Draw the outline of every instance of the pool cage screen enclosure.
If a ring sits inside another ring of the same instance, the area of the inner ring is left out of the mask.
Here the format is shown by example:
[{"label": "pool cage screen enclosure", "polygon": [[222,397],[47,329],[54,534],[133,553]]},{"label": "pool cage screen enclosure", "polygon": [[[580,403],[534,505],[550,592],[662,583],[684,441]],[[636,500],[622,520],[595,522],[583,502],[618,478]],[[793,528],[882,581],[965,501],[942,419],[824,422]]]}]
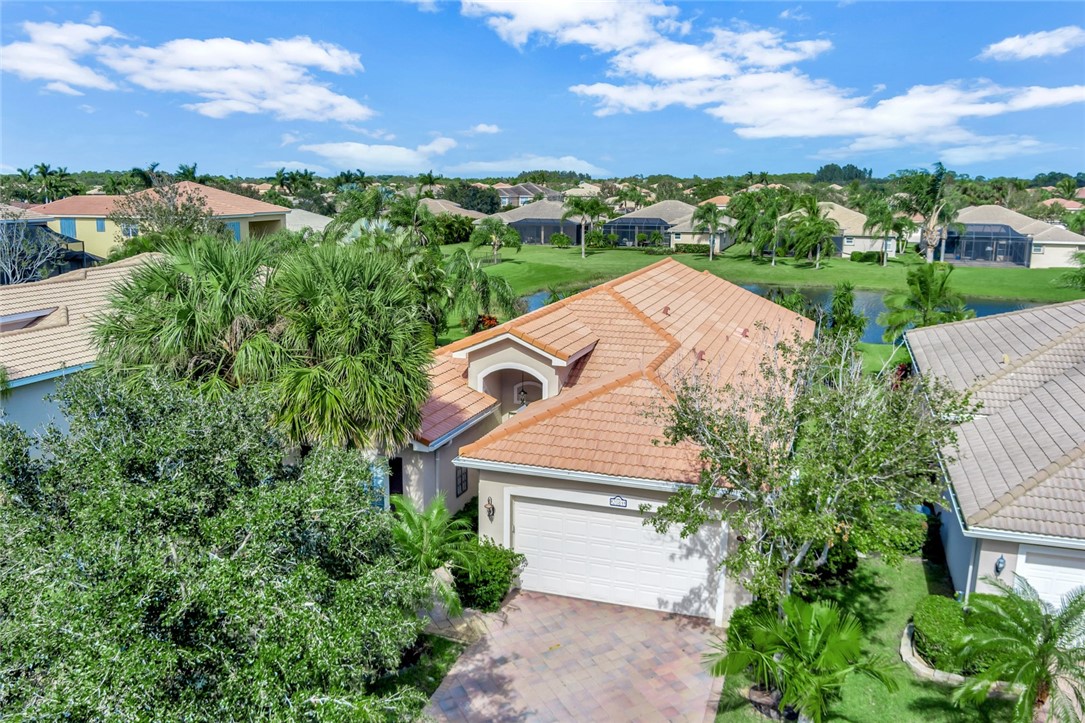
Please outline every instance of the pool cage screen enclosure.
[{"label": "pool cage screen enclosure", "polygon": [[966,264],[972,262],[1025,266],[1029,267],[1033,243],[1031,237],[1022,234],[1007,225],[993,224],[968,224],[962,229],[951,229],[947,234],[944,250],[944,261]]}]

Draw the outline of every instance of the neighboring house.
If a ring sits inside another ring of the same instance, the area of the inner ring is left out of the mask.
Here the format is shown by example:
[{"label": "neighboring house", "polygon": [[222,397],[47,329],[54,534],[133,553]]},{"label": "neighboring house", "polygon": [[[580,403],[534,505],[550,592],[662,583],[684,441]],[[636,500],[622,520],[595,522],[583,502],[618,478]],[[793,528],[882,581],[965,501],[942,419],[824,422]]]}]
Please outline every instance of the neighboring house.
[{"label": "neighboring house", "polygon": [[568,210],[562,201],[546,200],[531,203],[492,215],[504,221],[520,234],[521,242],[527,244],[548,244],[553,235],[560,232],[568,236],[574,245],[580,244],[583,231],[579,217],[561,218]]},{"label": "neighboring house", "polygon": [[1058,206],[1067,211],[1076,212],[1081,211],[1085,206],[1081,203],[1075,200],[1071,200],[1059,198],[1051,198],[1041,202],[1041,206],[1050,207]]},{"label": "neighboring house", "polygon": [[[116,195],[81,195],[66,198],[34,207],[35,211],[54,217],[48,224],[53,230],[83,242],[86,252],[100,258],[106,258],[113,246],[123,238],[139,235],[138,225],[121,228],[108,218],[118,203],[127,197]],[[195,193],[203,196],[213,217],[223,223],[237,240],[270,234],[285,228],[287,208],[188,181],[178,183],[184,193]],[[147,189],[137,194],[154,194],[156,189]]]},{"label": "neighboring house", "polygon": [[958,459],[945,467],[948,484],[946,507],[942,512],[942,536],[954,586],[965,595],[992,590],[982,578],[995,576],[1012,583],[1015,574],[1028,580],[1046,600],[1057,604],[1062,594],[1085,583],[1085,301],[1075,301],[907,331],[906,339],[917,368],[923,375],[941,378],[959,390],[969,390],[982,406],[975,418],[958,427]]},{"label": "neighboring house", "polygon": [[285,222],[285,228],[290,231],[300,231],[306,229],[310,229],[317,232],[323,232],[327,225],[331,223],[333,219],[329,217],[302,209],[296,208],[284,209],[286,211]]},{"label": "neighboring house", "polygon": [[702,202],[702,204],[710,203],[717,206],[721,210],[726,210],[730,202],[731,197],[727,195],[718,195]]},{"label": "neighboring house", "polygon": [[478,211],[467,209],[456,203],[445,199],[429,198],[422,198],[420,202],[424,206],[432,213],[436,216],[444,214],[449,215],[466,217],[472,219],[479,219],[483,218],[487,215]]},{"label": "neighboring house", "polygon": [[683,541],[677,530],[662,536],[645,524],[640,505],[657,506],[676,491],[700,480],[699,450],[690,443],[674,446],[663,443],[663,422],[649,412],[667,404],[675,377],[698,366],[724,385],[746,371],[753,373],[775,334],[812,336],[814,323],[712,274],[667,259],[437,350],[431,371],[432,389],[415,442],[392,459],[389,492],[403,492],[422,505],[442,493],[454,511],[478,495],[480,534],[526,555],[527,564],[521,576],[523,589],[705,617],[720,625],[748,597],[739,584],[725,579],[720,566],[731,539],[726,526],[710,525]]},{"label": "neighboring house", "polygon": [[837,224],[840,231],[833,239],[838,254],[847,257],[853,252],[887,252],[890,257],[896,257],[896,243],[881,236],[877,236],[865,228],[868,219],[866,215],[833,202],[818,202],[818,208]]},{"label": "neighboring house", "polygon": [[[667,229],[664,236],[672,249],[681,244],[693,244],[708,245],[711,235],[703,230],[695,223],[692,214],[678,221]],[[728,231],[736,224],[734,219],[724,216],[721,220],[721,224],[715,235],[715,252],[721,252],[735,243]],[[711,199],[705,202],[710,203]]]},{"label": "neighboring house", "polygon": [[[617,234],[619,245],[638,245],[637,236],[642,233],[650,235],[654,231],[658,231],[666,235],[670,228],[692,216],[696,209],[692,205],[676,199],[658,202],[606,222],[603,227],[604,234]],[[679,243],[685,243],[685,239],[671,239]]]},{"label": "neighboring house", "polygon": [[[48,227],[53,218],[32,209],[0,202],[0,231],[7,240],[16,241],[23,239],[40,238],[63,248],[63,255],[58,264],[44,273],[45,276],[89,267],[101,260],[86,253],[82,243],[76,239],[57,233]],[[6,275],[0,273],[0,284],[7,283]]]},{"label": "neighboring house", "polygon": [[510,186],[503,184],[495,184],[494,188],[498,191],[501,207],[513,207],[525,205],[537,200],[561,201],[562,197],[561,193],[545,187],[530,182],[526,182]]},{"label": "neighboring house", "polygon": [[601,189],[600,185],[593,184],[585,181],[563,192],[565,197],[596,197],[600,195]]},{"label": "neighboring house", "polygon": [[948,229],[943,258],[954,263],[978,262],[991,265],[1024,266],[1031,268],[1071,267],[1075,265],[1073,257],[1076,252],[1085,250],[1085,237],[1060,226],[1048,223],[1000,206],[991,205],[965,207],[957,214],[956,225]]},{"label": "neighboring house", "polygon": [[91,366],[96,361],[97,351],[91,335],[94,317],[106,308],[113,287],[127,278],[134,268],[152,258],[154,254],[142,254],[115,263],[66,273],[42,281],[0,287],[0,364],[6,371],[10,388],[8,397],[0,401],[6,420],[18,424],[28,431],[43,429],[53,419],[65,426],[56,404],[44,397],[54,392],[59,378]]}]

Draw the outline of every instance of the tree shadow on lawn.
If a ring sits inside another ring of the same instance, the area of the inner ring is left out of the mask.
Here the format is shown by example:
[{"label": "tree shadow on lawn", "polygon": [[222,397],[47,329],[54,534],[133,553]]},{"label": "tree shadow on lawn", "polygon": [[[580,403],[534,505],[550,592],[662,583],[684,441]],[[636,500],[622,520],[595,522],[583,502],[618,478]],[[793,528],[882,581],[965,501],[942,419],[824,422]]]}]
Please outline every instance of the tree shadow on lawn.
[{"label": "tree shadow on lawn", "polygon": [[942,595],[952,597],[955,592],[946,567],[929,561],[924,560],[923,565],[926,584],[928,593],[932,595]]},{"label": "tree shadow on lawn", "polygon": [[990,698],[978,706],[967,703],[958,708],[951,700],[952,688],[935,683],[923,683],[915,685],[921,691],[916,698],[908,703],[908,709],[916,713],[920,720],[950,720],[965,723],[1007,723],[1012,720],[1013,700],[998,698]]},{"label": "tree shadow on lawn", "polygon": [[854,572],[850,580],[846,584],[828,586],[819,590],[816,596],[818,600],[833,602],[843,611],[856,617],[865,631],[870,635],[881,628],[886,619],[886,607],[884,603],[892,587],[881,581],[877,570],[861,564]]}]

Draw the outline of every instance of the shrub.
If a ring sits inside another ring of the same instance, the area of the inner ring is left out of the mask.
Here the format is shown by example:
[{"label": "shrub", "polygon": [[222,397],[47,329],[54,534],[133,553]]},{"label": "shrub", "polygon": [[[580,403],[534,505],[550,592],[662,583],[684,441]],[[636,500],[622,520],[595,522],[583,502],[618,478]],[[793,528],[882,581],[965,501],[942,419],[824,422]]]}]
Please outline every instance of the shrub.
[{"label": "shrub", "polygon": [[675,250],[669,247],[663,246],[656,247],[646,247],[642,249],[645,254],[650,255],[671,255],[675,254]]},{"label": "shrub", "polygon": [[550,244],[555,248],[566,249],[571,247],[572,243],[572,239],[567,235],[563,233],[556,233],[550,237]]},{"label": "shrub", "polygon": [[849,256],[849,259],[854,262],[861,262],[863,259],[863,252],[857,251],[852,251]]},{"label": "shrub", "polygon": [[[990,653],[973,656],[960,662],[964,674],[970,676],[984,672],[995,660],[995,656]],[[969,606],[964,607],[964,633],[970,632],[976,622],[971,603],[983,599],[989,600],[999,596],[985,593],[972,593],[969,597]]]},{"label": "shrub", "polygon": [[858,566],[858,556],[854,546],[842,540],[830,548],[824,564],[814,567],[815,555],[808,556],[801,575],[797,575],[793,582],[793,591],[803,599],[811,600],[817,597],[818,590],[831,586],[840,586],[848,583]]},{"label": "shrub", "polygon": [[472,531],[477,535],[479,528],[479,513],[478,496],[476,495],[467,502],[465,506],[454,515],[453,519],[457,520],[462,519],[467,521]]},{"label": "shrub", "polygon": [[882,259],[882,252],[878,251],[852,251],[849,256],[849,259],[854,262],[871,263],[881,263]]},{"label": "shrub", "polygon": [[612,233],[607,235],[605,239],[607,247],[614,247],[618,245],[619,237],[617,233]]},{"label": "shrub", "polygon": [[594,229],[585,233],[585,245],[589,248],[604,248],[607,243],[606,238],[601,229]]},{"label": "shrub", "polygon": [[962,667],[956,653],[964,630],[964,612],[962,606],[952,599],[939,595],[928,595],[920,600],[916,607],[913,617],[915,649],[935,669],[953,673],[961,673]]},{"label": "shrub", "polygon": [[761,599],[736,608],[729,619],[727,630],[727,645],[729,651],[734,651],[744,646],[748,646],[751,638],[751,633],[755,620],[767,610],[769,604]]},{"label": "shrub", "polygon": [[674,248],[677,253],[692,254],[707,254],[709,250],[708,244],[679,243],[674,245]]},{"label": "shrub", "polygon": [[524,556],[488,540],[475,542],[475,549],[467,552],[474,560],[474,569],[470,571],[459,569],[453,571],[456,589],[463,605],[484,612],[494,612],[498,610],[511,588],[516,571],[524,562]]},{"label": "shrub", "polygon": [[638,245],[643,245],[647,243],[649,238],[647,233],[641,232],[636,234],[636,241]]}]

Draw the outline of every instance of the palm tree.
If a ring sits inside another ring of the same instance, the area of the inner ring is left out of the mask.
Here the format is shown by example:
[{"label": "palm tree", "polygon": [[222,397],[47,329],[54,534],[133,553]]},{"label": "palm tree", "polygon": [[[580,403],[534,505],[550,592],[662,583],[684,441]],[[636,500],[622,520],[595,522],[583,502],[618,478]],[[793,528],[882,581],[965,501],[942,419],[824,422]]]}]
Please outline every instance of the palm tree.
[{"label": "palm tree", "polygon": [[425,193],[427,188],[435,186],[440,178],[440,176],[434,174],[432,170],[421,174],[418,176],[418,182],[419,186],[418,191],[418,195],[421,196]]},{"label": "palm tree", "polygon": [[276,171],[274,178],[277,188],[284,190],[288,195],[291,194],[291,190],[289,186],[290,179],[284,166]]},{"label": "palm tree", "polygon": [[752,668],[758,684],[780,691],[780,707],[798,712],[800,718],[818,723],[826,719],[830,704],[839,698],[846,679],[853,674],[866,675],[892,693],[897,687],[896,681],[885,672],[885,663],[862,653],[862,629],[856,618],[827,603],[807,603],[795,597],[788,597],[782,602],[783,618],[778,618],[773,609],[765,609],[752,623],[748,640],[739,639],[715,645],[717,652],[705,655],[711,675],[720,676]]},{"label": "palm tree", "polygon": [[502,247],[508,247],[519,251],[522,245],[519,233],[513,228],[496,217],[490,217],[482,220],[474,229],[469,241],[472,250],[484,245],[490,246],[492,250],[492,261],[495,265],[501,261],[500,255]]},{"label": "palm tree", "polygon": [[281,330],[281,343],[286,355],[275,376],[273,388],[278,404],[276,417],[291,439],[304,445],[318,443],[374,449],[396,449],[408,442],[421,423],[421,408],[429,395],[428,367],[431,361],[431,334],[423,319],[420,300],[414,287],[403,283],[403,270],[392,261],[355,246],[322,245],[304,248],[284,259],[269,283]]},{"label": "palm tree", "polygon": [[998,681],[1006,681],[1021,691],[1013,710],[1013,720],[1018,723],[1046,721],[1077,723],[1085,710],[1085,585],[1064,595],[1059,608],[1043,600],[1025,579],[1018,577],[1013,587],[999,580],[988,580],[1002,594],[995,596],[976,596],[970,600],[969,632],[962,639],[961,655],[968,659],[979,655],[991,662],[987,669],[966,681],[954,694],[954,703],[981,702]]},{"label": "palm tree", "polygon": [[1085,291],[1085,251],[1079,251],[1072,256],[1073,260],[1078,266],[1061,274],[1056,279],[1056,283],[1061,286]]},{"label": "palm tree", "polygon": [[451,302],[452,292],[448,283],[448,276],[444,268],[444,258],[436,244],[424,245],[417,242],[408,230],[398,229],[390,232],[379,231],[364,233],[350,242],[369,252],[391,259],[403,272],[408,283],[415,288],[421,301],[423,318],[431,328],[434,340],[445,330],[448,308]]},{"label": "palm tree", "polygon": [[430,577],[434,592],[445,604],[450,614],[458,614],[462,609],[453,586],[438,576],[437,572],[442,568],[458,568],[472,571],[474,562],[470,555],[475,536],[468,521],[464,519],[456,519],[449,511],[442,492],[423,509],[419,510],[409,498],[397,495],[391,498],[395,511],[396,520],[392,529],[393,538],[398,548],[402,559],[419,574]]},{"label": "palm tree", "polygon": [[888,258],[888,245],[891,238],[894,240],[895,250],[900,253],[902,241],[915,230],[916,224],[909,218],[894,211],[892,207],[886,199],[878,197],[867,200],[863,207],[863,211],[868,218],[864,226],[864,231],[881,234],[883,238],[882,266],[886,266]]},{"label": "palm tree", "polygon": [[1059,197],[1069,200],[1073,200],[1077,192],[1078,186],[1076,179],[1070,177],[1062,179],[1055,184]]},{"label": "palm tree", "polygon": [[724,216],[722,211],[713,203],[702,203],[695,211],[692,218],[695,230],[699,232],[708,232],[710,236],[709,243],[709,261],[713,260],[717,232],[722,225]]},{"label": "palm tree", "polygon": [[574,217],[579,217],[579,222],[581,226],[581,244],[582,258],[586,258],[586,236],[591,231],[594,224],[598,219],[609,215],[610,209],[604,202],[595,197],[573,197],[565,199],[565,212],[561,218],[562,222]]},{"label": "palm tree", "polygon": [[830,218],[828,209],[821,211],[815,196],[809,195],[799,196],[800,209],[789,216],[787,224],[792,234],[795,255],[815,255],[815,268],[819,270],[822,251],[831,253],[834,248],[833,238],[839,234],[839,226],[836,221]]},{"label": "palm tree", "polygon": [[422,202],[422,195],[405,194],[397,197],[393,200],[388,210],[388,220],[396,227],[408,230],[412,238],[423,245],[429,244],[433,233],[434,216]]},{"label": "palm tree", "polygon": [[934,262],[935,249],[943,246],[949,225],[954,222],[957,214],[957,198],[951,191],[952,176],[941,163],[936,163],[934,172],[910,172],[901,177],[900,182],[901,193],[895,196],[897,208],[908,216],[919,215],[922,220],[920,224],[920,249],[925,250],[928,263]]},{"label": "palm tree", "polygon": [[161,259],[138,267],[116,290],[108,311],[95,327],[95,337],[99,347],[98,366],[133,373],[156,371],[196,383],[203,391],[212,393],[244,384],[266,382],[283,357],[269,331],[275,317],[266,289],[268,252],[263,240],[250,240],[240,243],[211,236],[165,244]]},{"label": "palm tree", "polygon": [[477,331],[479,315],[494,315],[498,310],[508,316],[513,316],[519,312],[518,299],[508,280],[502,277],[487,274],[481,263],[471,258],[467,251],[461,248],[456,250],[448,259],[445,266],[453,296],[451,307],[471,332]]},{"label": "palm tree", "polygon": [[160,163],[152,162],[146,168],[134,167],[128,172],[134,182],[144,189],[154,188],[157,184],[158,178],[157,168]]},{"label": "palm tree", "polygon": [[886,343],[894,343],[907,328],[928,326],[975,317],[975,311],[966,307],[963,296],[951,289],[949,282],[953,269],[951,265],[924,264],[909,270],[907,276],[908,291],[890,294],[885,297],[886,311],[879,315],[877,321],[886,328],[883,338]]}]

